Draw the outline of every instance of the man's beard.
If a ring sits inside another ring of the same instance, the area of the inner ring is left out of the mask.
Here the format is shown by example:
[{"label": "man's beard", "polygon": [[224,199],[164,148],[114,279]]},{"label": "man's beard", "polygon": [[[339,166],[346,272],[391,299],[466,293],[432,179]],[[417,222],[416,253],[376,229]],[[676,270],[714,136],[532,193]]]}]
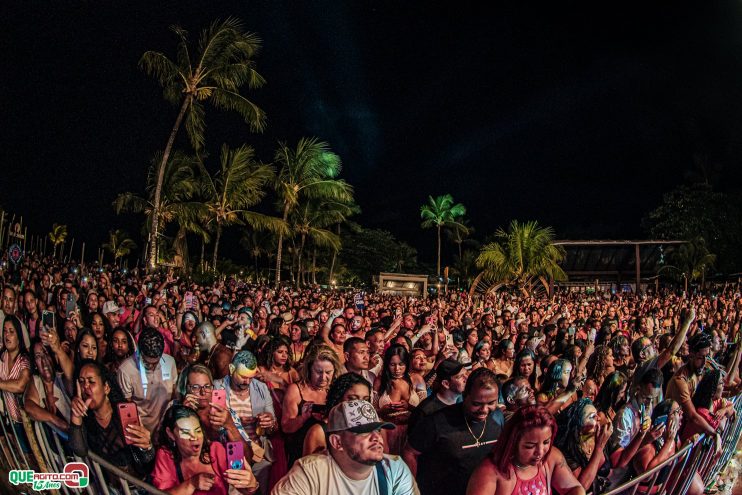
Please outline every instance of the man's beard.
[{"label": "man's beard", "polygon": [[[358,463],[363,464],[369,466],[375,466],[381,459],[377,460],[368,458],[362,460],[361,451],[355,450],[346,450],[350,459]],[[383,452],[382,457],[383,459]]]},{"label": "man's beard", "polygon": [[243,384],[231,383],[231,388],[239,392],[247,391],[249,387],[249,383],[245,384]]}]

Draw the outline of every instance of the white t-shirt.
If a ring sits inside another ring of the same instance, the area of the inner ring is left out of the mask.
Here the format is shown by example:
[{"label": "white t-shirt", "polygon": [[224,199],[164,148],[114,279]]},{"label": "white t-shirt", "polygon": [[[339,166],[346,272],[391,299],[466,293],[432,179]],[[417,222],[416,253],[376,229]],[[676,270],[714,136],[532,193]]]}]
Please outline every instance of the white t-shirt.
[{"label": "white t-shirt", "polygon": [[[272,495],[379,495],[379,487],[376,468],[372,470],[368,478],[364,480],[352,480],[345,475],[329,453],[322,453],[307,456],[297,460],[291,470],[276,484],[271,492]],[[409,469],[399,456],[385,455],[382,462],[386,476],[389,495],[419,495],[419,489]]]},{"label": "white t-shirt", "polygon": [[145,370],[145,378],[147,382],[146,396],[135,354],[122,362],[117,373],[118,382],[125,399],[130,400],[136,404],[140,417],[143,426],[152,432],[156,431],[165,412],[167,406],[173,397],[178,377],[177,367],[174,359],[169,355],[163,353],[162,358],[165,364],[164,370],[160,362],[154,371]]}]

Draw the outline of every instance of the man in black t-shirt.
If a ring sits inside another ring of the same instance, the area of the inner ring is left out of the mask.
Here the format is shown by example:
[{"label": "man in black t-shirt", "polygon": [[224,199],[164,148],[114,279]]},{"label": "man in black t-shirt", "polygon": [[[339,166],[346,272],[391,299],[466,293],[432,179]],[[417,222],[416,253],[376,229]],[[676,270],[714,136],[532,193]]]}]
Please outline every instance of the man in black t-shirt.
[{"label": "man in black t-shirt", "polygon": [[408,435],[422,418],[426,417],[447,406],[460,402],[462,394],[465,388],[468,372],[464,364],[451,359],[447,359],[442,361],[436,369],[436,377],[433,387],[435,393],[423,400],[413,411],[408,422]]},{"label": "man in black t-shirt", "polygon": [[410,434],[402,455],[418,482],[422,495],[444,493],[448,495],[464,495],[466,491],[465,482],[480,462],[492,449],[502,430],[504,419],[498,408],[498,388],[495,373],[485,368],[478,368],[468,377],[463,396],[463,402],[449,406],[421,419]]}]

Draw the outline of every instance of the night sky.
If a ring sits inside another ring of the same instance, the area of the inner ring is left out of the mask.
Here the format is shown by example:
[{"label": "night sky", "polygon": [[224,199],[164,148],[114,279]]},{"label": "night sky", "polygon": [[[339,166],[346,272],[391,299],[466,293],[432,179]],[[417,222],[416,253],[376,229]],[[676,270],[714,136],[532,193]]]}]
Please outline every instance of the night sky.
[{"label": "night sky", "polygon": [[[2,112],[0,205],[25,217],[32,232],[48,232],[53,222],[68,224],[71,237],[99,243],[110,228],[123,227],[138,235],[141,216],[116,216],[110,204],[118,192],[143,190],[145,172],[153,152],[163,148],[177,111],[163,100],[159,85],[136,67],[143,52],[152,49],[174,56],[176,38],[167,26],[180,23],[194,37],[214,19],[235,15],[264,40],[256,65],[268,84],[246,94],[268,113],[268,127],[263,134],[252,134],[237,116],[207,107],[207,147],[215,157],[222,143],[253,145],[262,161],[271,161],[278,139],[294,143],[303,135],[325,139],[344,161],[343,177],[353,184],[363,213],[357,220],[365,226],[384,228],[417,247],[425,258],[434,256],[434,233],[420,231],[419,207],[429,195],[449,193],[465,205],[480,238],[515,218],[554,226],[560,238],[642,238],[640,220],[673,187],[705,176],[721,191],[737,190],[742,172],[742,2],[598,2],[500,3],[365,1],[150,1],[109,2],[64,0],[52,2],[5,1],[0,8],[0,108]],[[225,246],[224,254],[238,258],[235,247]],[[183,131],[177,145],[187,148]]]}]

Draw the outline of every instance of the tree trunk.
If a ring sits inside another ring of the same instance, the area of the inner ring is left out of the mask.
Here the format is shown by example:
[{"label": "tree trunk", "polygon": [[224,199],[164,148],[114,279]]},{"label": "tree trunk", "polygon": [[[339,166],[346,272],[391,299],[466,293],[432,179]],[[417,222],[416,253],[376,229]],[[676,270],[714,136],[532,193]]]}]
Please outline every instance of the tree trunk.
[{"label": "tree trunk", "polygon": [[303,251],[305,246],[306,234],[302,234],[301,241],[298,253],[298,264],[297,271],[298,275],[297,282],[297,286],[301,287],[304,283],[304,276],[302,268]]},{"label": "tree trunk", "polygon": [[437,229],[437,276],[439,280],[440,278],[441,254],[441,226],[439,225]]},{"label": "tree trunk", "polygon": [[222,232],[222,228],[221,224],[218,223],[217,225],[215,241],[213,253],[213,265],[212,267],[213,271],[216,271],[217,261],[217,256],[220,239]]},{"label": "tree trunk", "polygon": [[255,273],[256,283],[260,284],[260,278],[258,260],[258,255],[256,254],[253,255],[254,257]]},{"label": "tree trunk", "polygon": [[150,270],[154,270],[157,263],[159,218],[160,208],[161,193],[165,170],[174,142],[176,136],[185,114],[191,102],[192,95],[188,94],[184,100],[169,137],[158,170],[157,181],[155,190],[153,216],[150,237],[150,249],[148,265]]},{"label": "tree trunk", "polygon": [[[280,287],[281,273],[282,250],[283,240],[283,233],[279,232],[278,244],[277,247],[275,283],[276,288]],[[283,220],[285,224],[287,220],[289,210],[289,206],[287,202],[284,207]]]},{"label": "tree trunk", "polygon": [[463,260],[462,259],[462,241],[458,241],[457,243],[458,247],[459,257],[459,261]]},{"label": "tree trunk", "polygon": [[317,284],[316,277],[316,270],[317,250],[315,246],[313,253],[312,268],[312,284],[315,285]]},{"label": "tree trunk", "polygon": [[[329,271],[328,284],[328,285],[332,285],[332,280],[333,278],[335,265],[338,252],[337,250],[333,249],[333,252],[332,259]],[[338,222],[337,227],[338,237],[340,234],[340,225]]]},{"label": "tree trunk", "polygon": [[205,260],[205,240],[202,236],[202,242],[201,251],[200,262],[201,272],[203,273],[205,270],[205,264],[204,266]]}]

